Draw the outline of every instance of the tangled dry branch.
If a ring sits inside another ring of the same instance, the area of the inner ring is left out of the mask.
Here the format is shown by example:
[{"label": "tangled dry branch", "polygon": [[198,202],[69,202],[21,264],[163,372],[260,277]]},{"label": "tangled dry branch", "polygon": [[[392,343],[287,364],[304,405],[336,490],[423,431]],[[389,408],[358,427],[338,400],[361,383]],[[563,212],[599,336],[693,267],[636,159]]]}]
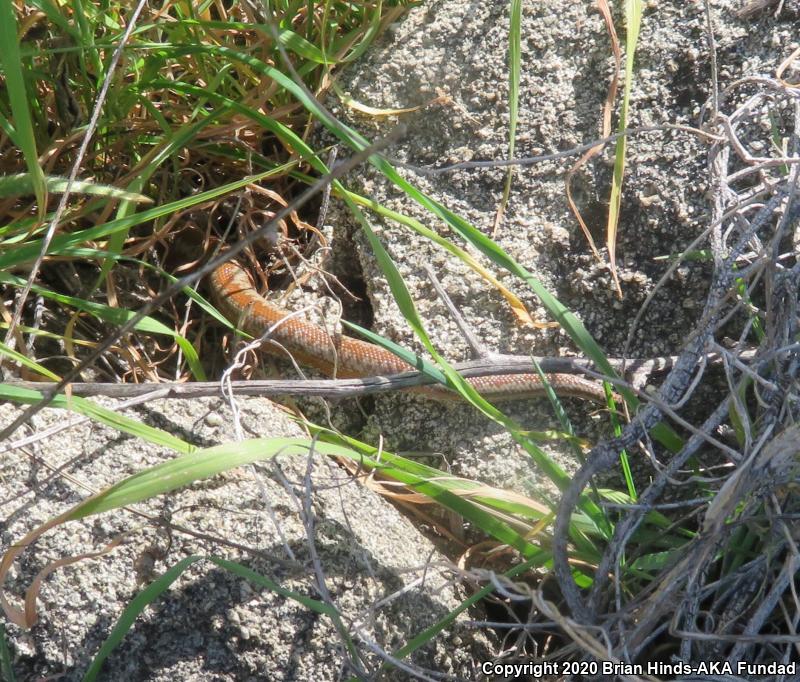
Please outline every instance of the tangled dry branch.
[{"label": "tangled dry branch", "polygon": [[[656,399],[643,408],[618,438],[598,444],[574,478],[560,505],[554,539],[556,574],[573,623],[595,636],[599,627],[608,646],[605,659],[635,661],[657,637],[670,635],[682,661],[717,660],[731,663],[786,660],[796,644],[800,605],[794,585],[799,556],[792,521],[800,509],[790,489],[799,471],[800,433],[798,426],[798,286],[800,282],[798,247],[800,152],[800,91],[777,80],[748,77],[722,91],[718,111],[707,127],[725,139],[713,144],[710,155],[712,216],[705,234],[713,261],[713,274],[703,312]],[[644,447],[652,462],[661,464],[635,506],[623,510],[587,593],[576,587],[569,562],[569,521],[587,484],[615,464],[621,450]],[[704,478],[705,489],[715,491],[707,510],[697,504],[680,518],[698,517],[696,534],[667,564],[632,591],[629,566],[643,548],[636,534],[647,514],[676,498],[676,484],[687,488],[699,478],[681,473],[691,457],[705,463],[720,455],[727,458],[723,479]],[[678,416],[697,387],[706,381],[704,354],[712,350],[723,353],[728,390],[676,454],[649,440],[648,433],[658,422]],[[775,155],[763,156],[749,150],[775,148],[776,130],[789,143]],[[737,436],[724,453],[710,444],[726,431]],[[740,354],[755,339],[758,348],[749,364],[740,361]],[[732,348],[723,351],[720,337],[734,329],[738,336]]]}]

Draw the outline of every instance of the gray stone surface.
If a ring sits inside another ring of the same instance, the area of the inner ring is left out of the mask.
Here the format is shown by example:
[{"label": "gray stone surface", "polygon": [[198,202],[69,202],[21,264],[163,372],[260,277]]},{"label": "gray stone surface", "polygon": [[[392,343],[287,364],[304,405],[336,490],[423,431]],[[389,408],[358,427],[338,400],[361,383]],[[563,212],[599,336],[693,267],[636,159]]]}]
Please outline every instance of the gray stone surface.
[{"label": "gray stone surface", "polygon": [[[99,550],[124,531],[126,542],[109,554],[56,570],[45,582],[38,605],[41,621],[28,632],[8,626],[18,680],[32,680],[58,674],[62,680],[79,680],[123,610],[141,588],[187,555],[217,556],[239,562],[302,596],[320,599],[309,536],[327,589],[369,670],[381,662],[368,647],[392,651],[456,606],[460,600],[440,557],[414,527],[388,503],[350,477],[334,463],[317,456],[313,460],[312,488],[313,532],[302,523],[307,459],[281,456],[254,469],[243,468],[139,505],[135,508],[202,535],[198,538],[175,529],[169,535],[139,515],[118,510],[52,529],[18,559],[7,581],[7,593],[18,598],[36,573],[54,559]],[[330,619],[205,561],[195,564],[147,609],[106,664],[100,680],[337,680],[346,675],[344,646]],[[100,489],[175,454],[97,425],[85,424],[58,433],[35,445],[3,455],[2,550],[34,528],[88,496],[83,484]],[[131,415],[202,445],[234,440],[231,414],[218,400],[157,402],[135,409]],[[490,655],[486,637],[465,627],[463,618],[410,661],[425,668],[471,678],[473,662]],[[303,435],[282,411],[264,400],[252,399],[242,402],[242,426],[263,437]],[[35,418],[37,431],[65,421],[66,412],[49,409]],[[15,410],[3,405],[0,416],[6,424]],[[71,478],[51,478],[50,467]]]}]

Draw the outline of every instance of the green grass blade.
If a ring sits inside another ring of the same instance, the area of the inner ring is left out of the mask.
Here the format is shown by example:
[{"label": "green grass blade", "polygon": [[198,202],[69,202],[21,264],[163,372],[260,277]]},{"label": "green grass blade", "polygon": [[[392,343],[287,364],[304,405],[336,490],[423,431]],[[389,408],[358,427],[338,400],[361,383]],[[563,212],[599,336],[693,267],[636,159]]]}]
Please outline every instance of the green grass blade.
[{"label": "green grass blade", "polygon": [[346,644],[349,652],[355,661],[358,657],[357,649],[344,623],[338,610],[333,606],[322,601],[310,598],[300,593],[289,590],[268,578],[243,565],[226,559],[215,557],[209,557],[210,561],[227,570],[253,583],[258,586],[269,590],[286,598],[297,602],[315,613],[329,617]]},{"label": "green grass blade", "polygon": [[[521,65],[521,0],[511,0],[510,7],[509,32],[509,135],[507,159],[514,159],[516,131],[518,122],[520,73]],[[515,167],[509,166],[507,172],[502,196],[495,218],[494,233],[498,230],[510,196]]]},{"label": "green grass blade", "polygon": [[92,662],[83,678],[83,682],[93,682],[99,674],[103,664],[115,648],[119,645],[134,623],[136,619],[144,610],[147,606],[154,602],[193,564],[204,559],[199,556],[188,556],[169,568],[160,576],[137,594],[126,607],[120,616]]},{"label": "green grass blade", "polygon": [[[413,486],[415,490],[427,494],[438,503],[468,518],[486,533],[492,535],[502,542],[508,543],[511,536],[517,544],[511,544],[526,556],[533,556],[532,552],[539,549],[520,536],[508,526],[489,515],[491,521],[484,525],[485,513],[481,508],[476,516],[471,516],[474,512],[472,502],[460,501],[454,504],[452,498],[454,490],[464,490],[465,483],[442,476],[439,471],[422,469],[421,465],[383,450],[379,451],[373,447],[316,425],[305,424],[310,427],[313,433],[325,442],[344,446],[351,451],[358,452],[358,460],[362,465],[376,468],[384,474]],[[590,534],[606,537],[610,531],[600,510],[589,499],[583,499],[581,508],[586,511],[587,517],[576,518],[579,523],[571,523],[571,533],[584,545],[587,552],[594,558],[598,553],[583,531],[586,526],[586,518],[590,519],[594,527],[590,529]],[[541,465],[543,470],[552,465],[561,473],[564,485],[568,484],[570,478],[542,453],[545,460]],[[425,491],[417,487],[422,482],[429,482],[429,479],[435,479],[434,488]],[[376,459],[380,456],[380,462]]]},{"label": "green grass blade", "polygon": [[[625,0],[626,32],[626,52],[625,79],[622,104],[618,126],[618,132],[626,131],[633,76],[634,56],[640,29],[643,6],[641,0]],[[609,260],[615,280],[617,280],[615,260],[617,233],[621,203],[621,196],[626,157],[627,143],[627,135],[620,135],[616,143],[615,162],[609,204],[609,210],[607,228],[607,244],[609,255]],[[617,286],[619,291],[619,282]]]},{"label": "green grass blade", "polygon": [[15,132],[14,141],[22,152],[29,172],[40,216],[44,215],[47,194],[43,170],[39,164],[36,144],[28,102],[28,97],[21,65],[22,64],[17,35],[17,25],[13,0],[0,0],[0,60],[5,76],[5,87],[7,91],[13,116],[13,123]]},{"label": "green grass blade", "polygon": [[[282,452],[293,455],[306,455],[310,446],[308,440],[288,438],[274,438],[231,443],[204,449],[163,462],[125,479],[76,506],[69,515],[69,519],[77,519],[140,502],[185,486],[196,481],[203,480],[234,468],[272,457]],[[335,452],[340,453],[343,448],[337,448]]]},{"label": "green grass blade", "polygon": [[[168,448],[179,453],[193,453],[196,447],[166,432],[147,425],[103,407],[89,400],[79,397],[60,394],[55,397],[51,403],[53,407],[64,409],[87,417],[118,431],[132,435],[159,446]],[[0,383],[0,398],[17,403],[26,404],[37,404],[43,397],[41,392]]]},{"label": "green grass blade", "polygon": [[354,61],[361,57],[374,40],[380,28],[382,12],[382,0],[378,0],[374,8],[367,30],[364,34],[359,42],[341,61],[341,63],[349,63]]},{"label": "green grass blade", "polygon": [[317,171],[321,173],[328,172],[324,164],[317,155],[294,131],[272,118],[265,115],[254,109],[213,91],[190,84],[158,79],[151,83],[151,89],[165,88],[200,98],[205,98],[217,105],[223,107],[227,107],[246,116],[277,136],[288,148],[295,151],[304,159],[312,163]]},{"label": "green grass blade", "polygon": [[369,330],[349,321],[342,320],[342,324],[346,327],[355,331],[367,340],[388,350],[399,357],[419,371],[430,377],[439,383],[447,385],[446,375],[435,365],[413,352]]},{"label": "green grass blade", "polygon": [[[54,236],[48,253],[52,255],[61,253],[61,249],[73,248],[91,241],[103,239],[119,231],[128,229],[132,226],[137,225],[169,215],[206,201],[220,197],[283,171],[276,169],[272,169],[203,192],[146,210],[124,218],[112,220],[94,227],[65,234],[58,234]],[[21,245],[15,245],[13,249],[0,255],[0,272],[25,262],[34,261],[41,249],[41,240],[31,240]]]},{"label": "green grass blade", "polygon": [[[319,48],[292,30],[283,28],[277,29],[279,41],[286,49],[307,60],[316,64],[326,64],[325,56]],[[193,19],[184,19],[176,22],[176,25],[191,26],[216,30],[235,31],[247,31],[258,30],[272,38],[272,33],[268,25],[257,23],[248,23],[233,21],[209,21]]]},{"label": "green grass blade", "polygon": [[206,479],[229,469],[272,457],[278,454],[305,456],[311,448],[320,454],[347,458],[406,484],[445,507],[454,511],[500,541],[515,548],[528,558],[539,556],[541,550],[503,522],[474,502],[462,498],[428,475],[422,476],[416,475],[403,468],[403,459],[384,451],[379,461],[366,454],[366,446],[357,449],[337,443],[290,438],[266,438],[225,444],[196,451],[158,464],[133,475],[82,502],[64,514],[64,520],[74,520],[143,501],[185,486],[193,482]]},{"label": "green grass blade", "polygon": [[[152,203],[152,199],[137,192],[127,191],[116,187],[85,181],[77,180],[71,185],[71,194],[83,194],[103,197],[111,199],[124,200],[136,203]],[[0,197],[23,196],[35,193],[35,181],[29,172],[11,175],[0,176]],[[49,193],[60,194],[67,190],[68,179],[57,176],[44,176],[44,182]]]},{"label": "green grass blade", "polygon": [[187,569],[198,562],[207,561],[251,582],[256,585],[299,603],[317,613],[330,617],[339,631],[348,643],[351,655],[356,655],[356,650],[338,612],[330,605],[284,588],[277,583],[240,564],[214,556],[207,557],[193,555],[184,558],[170,568],[136,595],[121,614],[112,630],[95,657],[83,678],[83,682],[93,682],[100,672],[103,664],[129,631],[138,617],[144,612],[145,608],[161,597]]},{"label": "green grass blade", "polygon": [[60,381],[60,377],[43,366],[26,356],[11,348],[4,343],[0,342],[0,355],[1,355],[35,372],[56,382]]},{"label": "green grass blade", "polygon": [[[478,603],[494,591],[495,587],[490,583],[473,594],[436,623],[427,628],[402,647],[398,649],[391,655],[399,660],[404,658],[429,642],[442,631],[451,625],[459,615]],[[514,567],[503,573],[507,578],[512,578],[530,570],[542,566],[541,557],[536,557],[528,560]],[[383,667],[387,668],[390,664],[386,663]]]}]

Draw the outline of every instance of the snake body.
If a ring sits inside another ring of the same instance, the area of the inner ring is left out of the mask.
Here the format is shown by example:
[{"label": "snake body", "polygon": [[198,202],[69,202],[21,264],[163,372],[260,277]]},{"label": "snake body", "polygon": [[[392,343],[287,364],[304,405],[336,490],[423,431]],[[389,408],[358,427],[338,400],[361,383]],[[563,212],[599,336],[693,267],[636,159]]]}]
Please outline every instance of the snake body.
[{"label": "snake body", "polygon": [[[255,338],[259,338],[272,328],[269,339],[276,344],[265,343],[264,349],[271,353],[285,357],[287,352],[300,364],[316,368],[327,375],[342,378],[354,378],[391,375],[414,370],[412,366],[390,352],[376,345],[354,338],[330,334],[318,325],[291,315],[285,310],[273,304],[259,294],[246,270],[236,262],[227,262],[213,271],[208,280],[212,297],[220,312],[232,323]],[[476,377],[468,379],[469,383],[488,400],[513,400],[546,395],[546,389],[538,374],[505,374],[496,376]],[[605,394],[601,385],[578,375],[554,373],[547,375],[549,384],[559,395],[575,397],[605,404]],[[441,385],[425,385],[404,389],[440,400],[459,399],[459,395]]]}]

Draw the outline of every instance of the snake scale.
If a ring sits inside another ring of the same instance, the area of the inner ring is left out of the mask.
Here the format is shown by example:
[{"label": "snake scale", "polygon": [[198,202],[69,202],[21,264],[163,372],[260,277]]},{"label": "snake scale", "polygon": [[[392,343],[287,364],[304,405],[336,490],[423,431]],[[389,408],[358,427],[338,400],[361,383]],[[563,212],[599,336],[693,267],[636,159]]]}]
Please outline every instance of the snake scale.
[{"label": "snake scale", "polygon": [[[391,375],[414,370],[412,366],[388,351],[378,346],[355,338],[329,334],[322,327],[294,316],[270,302],[259,294],[246,270],[236,262],[227,262],[213,271],[208,280],[212,297],[219,310],[232,324],[258,339],[274,326],[269,338],[281,346],[300,364],[316,368],[327,375],[342,378],[354,378]],[[545,387],[538,374],[526,373],[469,378],[469,383],[488,400],[514,400],[547,395]],[[553,373],[547,375],[550,386],[561,396],[568,396],[605,404],[606,400],[603,388],[600,384],[580,376],[569,374]],[[424,385],[405,389],[438,400],[458,400],[458,394],[441,385]],[[277,346],[268,343],[263,347],[272,354],[285,355]]]}]

